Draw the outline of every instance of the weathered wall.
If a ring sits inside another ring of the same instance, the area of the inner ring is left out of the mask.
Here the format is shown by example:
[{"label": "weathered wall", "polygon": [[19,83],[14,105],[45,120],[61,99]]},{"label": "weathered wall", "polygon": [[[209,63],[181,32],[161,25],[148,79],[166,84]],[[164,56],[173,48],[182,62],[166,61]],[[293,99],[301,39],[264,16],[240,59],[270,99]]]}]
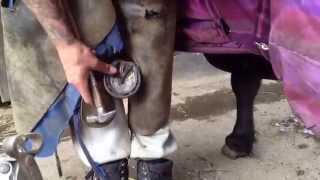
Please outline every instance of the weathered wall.
[{"label": "weathered wall", "polygon": [[2,26],[1,15],[1,8],[0,11],[0,96],[1,100],[0,103],[6,102],[10,100],[9,96],[8,85],[6,69],[5,61],[4,57],[3,36]]}]

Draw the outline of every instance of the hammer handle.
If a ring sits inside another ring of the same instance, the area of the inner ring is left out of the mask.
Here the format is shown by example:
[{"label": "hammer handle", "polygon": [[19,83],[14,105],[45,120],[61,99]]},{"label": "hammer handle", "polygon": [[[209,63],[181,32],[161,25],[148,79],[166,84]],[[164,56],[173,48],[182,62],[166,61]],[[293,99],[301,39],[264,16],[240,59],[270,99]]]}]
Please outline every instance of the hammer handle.
[{"label": "hammer handle", "polygon": [[98,108],[103,107],[102,99],[101,95],[99,91],[98,84],[93,72],[90,72],[89,74],[90,78],[91,88],[93,100],[95,107]]}]

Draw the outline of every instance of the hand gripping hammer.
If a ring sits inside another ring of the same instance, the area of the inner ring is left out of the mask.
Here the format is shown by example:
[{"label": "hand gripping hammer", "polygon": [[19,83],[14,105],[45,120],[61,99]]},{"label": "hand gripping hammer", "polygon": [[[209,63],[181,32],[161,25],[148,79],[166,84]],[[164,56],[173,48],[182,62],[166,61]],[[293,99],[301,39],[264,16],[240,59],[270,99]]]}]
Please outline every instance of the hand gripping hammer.
[{"label": "hand gripping hammer", "polygon": [[91,114],[86,117],[87,122],[90,123],[106,123],[106,124],[110,123],[116,114],[116,110],[107,111],[105,107],[105,106],[101,92],[102,94],[103,90],[103,84],[101,88],[101,85],[100,87],[95,76],[93,72],[90,72],[89,77],[90,81],[91,89],[94,105],[96,109],[96,114]]}]

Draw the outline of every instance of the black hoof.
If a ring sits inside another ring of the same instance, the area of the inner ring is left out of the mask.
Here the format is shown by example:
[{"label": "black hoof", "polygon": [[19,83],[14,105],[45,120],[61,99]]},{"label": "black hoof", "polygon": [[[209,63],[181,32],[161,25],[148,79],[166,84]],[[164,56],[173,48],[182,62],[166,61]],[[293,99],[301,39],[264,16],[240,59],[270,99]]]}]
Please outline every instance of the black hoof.
[{"label": "black hoof", "polygon": [[221,151],[222,151],[222,154],[227,157],[233,160],[235,160],[242,157],[246,157],[250,155],[250,153],[242,152],[238,152],[231,149],[226,145],[224,145]]},{"label": "black hoof", "polygon": [[254,141],[254,137],[253,135],[239,136],[235,136],[231,134],[226,139],[226,144],[223,146],[222,151],[223,155],[224,155],[231,159],[235,159],[248,156],[252,153],[253,145]]}]

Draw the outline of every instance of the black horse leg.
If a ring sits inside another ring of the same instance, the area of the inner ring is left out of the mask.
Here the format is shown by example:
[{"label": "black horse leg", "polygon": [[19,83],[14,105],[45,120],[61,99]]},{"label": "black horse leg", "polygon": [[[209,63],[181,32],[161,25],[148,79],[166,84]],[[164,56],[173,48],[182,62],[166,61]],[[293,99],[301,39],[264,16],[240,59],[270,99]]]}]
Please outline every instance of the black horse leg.
[{"label": "black horse leg", "polygon": [[233,91],[236,97],[237,111],[237,119],[233,130],[231,134],[226,137],[226,144],[223,148],[222,152],[229,157],[235,159],[241,157],[248,156],[251,152],[253,147],[254,139],[254,115],[253,111],[254,105],[254,101],[259,89],[261,82],[261,77],[258,75],[250,71],[251,70],[242,66],[238,67],[240,68],[233,69],[231,77],[231,83]]},{"label": "black horse leg", "polygon": [[254,118],[253,113],[254,101],[259,89],[261,82],[262,78],[271,79],[275,79],[270,63],[266,61],[266,60],[259,56],[247,54],[239,55],[208,55],[207,53],[206,57],[209,63],[218,68],[232,73],[231,78],[231,83],[234,94],[235,93],[237,105],[237,117],[235,125],[233,130],[231,134],[227,136],[225,145],[222,150],[223,154],[233,159],[240,157],[248,156],[251,152],[253,147],[254,139]]}]

